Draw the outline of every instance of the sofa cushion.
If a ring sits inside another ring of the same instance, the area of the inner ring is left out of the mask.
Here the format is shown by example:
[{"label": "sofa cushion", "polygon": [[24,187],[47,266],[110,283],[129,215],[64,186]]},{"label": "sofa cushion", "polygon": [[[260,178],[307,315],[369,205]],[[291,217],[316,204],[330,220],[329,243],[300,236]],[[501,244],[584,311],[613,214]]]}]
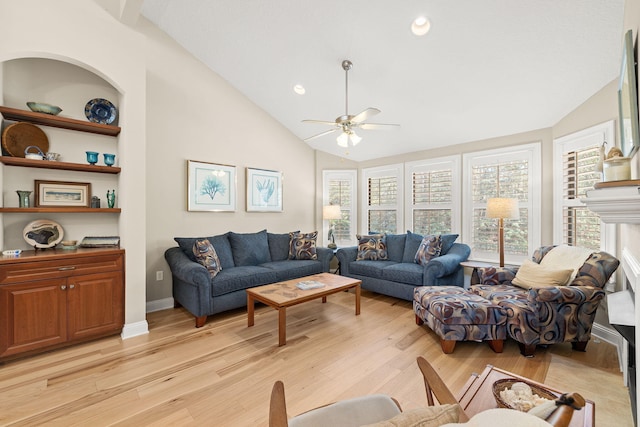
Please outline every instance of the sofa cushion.
[{"label": "sofa cushion", "polygon": [[553,286],[563,286],[568,284],[573,272],[573,268],[563,269],[558,269],[546,267],[529,260],[525,260],[518,270],[515,277],[510,283],[525,289],[538,288]]},{"label": "sofa cushion", "polygon": [[271,261],[267,233],[266,229],[259,232],[253,233],[239,233],[229,232],[229,241],[231,245],[233,256],[235,266],[255,266]]},{"label": "sofa cushion", "polygon": [[288,260],[284,261],[274,261],[260,265],[260,267],[268,268],[276,273],[277,281],[282,281],[321,273],[323,272],[322,263],[316,260]]},{"label": "sofa cushion", "polygon": [[310,233],[290,232],[289,235],[290,240],[288,258],[291,260],[317,260],[316,241],[318,232],[315,231]]},{"label": "sofa cushion", "polygon": [[362,427],[438,427],[448,423],[457,423],[459,420],[459,413],[463,410],[459,409],[459,404],[442,404],[444,405],[427,406],[402,412],[390,419],[372,424],[368,424]]},{"label": "sofa cushion", "polygon": [[388,258],[386,249],[385,236],[382,234],[375,234],[371,235],[357,235],[358,243],[358,251],[356,259],[357,261],[364,260],[387,260]]},{"label": "sofa cushion", "polygon": [[248,288],[276,282],[278,281],[276,272],[267,268],[259,266],[241,266],[222,270],[211,282],[212,290],[212,296],[217,296]]},{"label": "sofa cushion", "polygon": [[209,272],[211,278],[214,278],[221,270],[220,261],[214,248],[211,244],[208,239],[197,239],[192,249],[197,262],[204,266]]},{"label": "sofa cushion", "polygon": [[349,263],[349,268],[350,274],[372,277],[381,278],[383,274],[383,270],[387,267],[396,264],[395,262],[386,260],[361,260]]},{"label": "sofa cushion", "polygon": [[458,234],[441,234],[442,245],[441,254],[442,255],[446,255],[453,245],[459,236]]},{"label": "sofa cushion", "polygon": [[183,251],[192,261],[196,261],[193,251],[193,247],[197,239],[207,239],[215,249],[220,261],[221,267],[224,269],[234,267],[234,260],[228,236],[229,233],[224,233],[226,234],[207,237],[193,237],[183,238],[179,237],[173,238]]},{"label": "sofa cushion", "polygon": [[422,241],[423,237],[422,235],[414,233],[408,230],[406,235],[405,244],[402,261],[404,263],[414,263],[415,256],[418,249]]},{"label": "sofa cushion", "polygon": [[288,259],[290,238],[289,233],[273,234],[275,233],[267,233],[270,256],[271,256],[271,261],[282,261]]},{"label": "sofa cushion", "polygon": [[387,234],[385,237],[385,241],[387,252],[387,256],[390,261],[401,262],[403,257],[406,237],[406,234]]},{"label": "sofa cushion", "polygon": [[440,256],[442,249],[442,240],[440,235],[428,235],[424,236],[414,258],[414,262],[420,265],[425,265],[432,259]]},{"label": "sofa cushion", "polygon": [[382,271],[382,279],[418,286],[423,286],[423,277],[424,267],[414,263],[397,263],[397,264],[386,266]]}]

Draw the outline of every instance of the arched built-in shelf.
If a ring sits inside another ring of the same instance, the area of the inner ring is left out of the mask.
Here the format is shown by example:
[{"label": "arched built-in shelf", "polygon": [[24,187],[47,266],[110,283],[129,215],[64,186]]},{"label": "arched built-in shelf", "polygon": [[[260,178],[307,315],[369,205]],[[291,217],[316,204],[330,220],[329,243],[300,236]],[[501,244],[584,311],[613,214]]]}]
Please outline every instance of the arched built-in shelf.
[{"label": "arched built-in shelf", "polygon": [[103,166],[86,164],[41,160],[35,160],[18,157],[0,156],[0,162],[6,165],[11,166],[29,167],[34,168],[52,169],[98,173],[117,174],[121,173],[121,168],[113,166]]},{"label": "arched built-in shelf", "polygon": [[121,127],[96,123],[42,113],[0,106],[0,113],[8,120],[26,122],[53,127],[86,132],[110,136],[116,136],[121,132]]},{"label": "arched built-in shelf", "polygon": [[77,207],[31,207],[27,208],[13,207],[0,207],[0,213],[120,213],[122,208],[99,208]]}]

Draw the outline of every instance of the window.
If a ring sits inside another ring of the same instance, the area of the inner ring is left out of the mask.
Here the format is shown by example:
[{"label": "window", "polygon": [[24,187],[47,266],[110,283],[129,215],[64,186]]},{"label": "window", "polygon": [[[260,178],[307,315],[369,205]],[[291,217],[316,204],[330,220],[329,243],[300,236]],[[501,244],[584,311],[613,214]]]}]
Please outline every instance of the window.
[{"label": "window", "polygon": [[583,247],[615,253],[615,242],[607,242],[607,239],[615,239],[615,230],[607,231],[610,227],[602,225],[598,215],[590,210],[579,200],[586,196],[586,190],[593,188],[595,183],[601,181],[601,173],[598,169],[599,151],[604,141],[612,141],[607,148],[611,148],[614,138],[614,122],[610,121],[554,140],[554,243]]},{"label": "window", "polygon": [[403,168],[402,164],[398,164],[380,167],[363,169],[363,202],[364,207],[363,222],[366,232],[387,233],[391,234],[400,233],[402,229],[402,201],[403,183],[402,178],[403,172]]},{"label": "window", "polygon": [[341,219],[337,220],[323,220],[323,235],[328,236],[330,227],[333,227],[335,242],[337,246],[349,246],[354,244],[355,240],[355,235],[357,212],[356,182],[357,174],[356,170],[325,170],[323,173],[323,206],[330,205],[339,205],[341,212]]},{"label": "window", "polygon": [[443,158],[426,160],[406,163],[406,198],[407,202],[405,222],[413,232],[424,235],[431,234],[460,233],[460,213],[461,185],[459,177],[460,171],[460,156],[454,156]]},{"label": "window", "polygon": [[469,244],[472,250],[471,259],[495,262],[498,257],[498,246],[499,232],[497,219],[486,218],[487,199],[496,197],[517,198],[519,202],[520,218],[516,220],[504,220],[505,262],[518,265],[524,257],[530,256],[541,243],[540,230],[541,204],[541,153],[540,142],[512,147],[465,154],[463,159],[464,165],[464,229],[465,243]]}]

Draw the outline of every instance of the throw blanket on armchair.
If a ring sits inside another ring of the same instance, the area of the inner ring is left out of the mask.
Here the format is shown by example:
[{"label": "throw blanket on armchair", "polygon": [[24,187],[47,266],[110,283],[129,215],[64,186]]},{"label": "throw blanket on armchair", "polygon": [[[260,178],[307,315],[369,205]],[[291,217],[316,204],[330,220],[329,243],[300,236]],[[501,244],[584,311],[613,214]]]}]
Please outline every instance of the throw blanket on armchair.
[{"label": "throw blanket on armchair", "polygon": [[540,265],[550,269],[572,269],[573,272],[568,282],[568,284],[572,283],[576,276],[579,270],[594,251],[591,249],[584,248],[565,245],[559,245],[548,252],[541,261]]}]

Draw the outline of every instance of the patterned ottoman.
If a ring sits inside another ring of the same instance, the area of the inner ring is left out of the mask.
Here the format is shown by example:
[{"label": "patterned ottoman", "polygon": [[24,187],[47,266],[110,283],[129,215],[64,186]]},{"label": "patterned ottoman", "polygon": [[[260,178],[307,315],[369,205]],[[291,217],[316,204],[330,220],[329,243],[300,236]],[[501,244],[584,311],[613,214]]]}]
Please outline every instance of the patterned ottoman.
[{"label": "patterned ottoman", "polygon": [[441,339],[441,346],[444,353],[449,354],[453,352],[457,341],[473,340],[478,341],[488,341],[489,345],[494,352],[501,353],[503,349],[503,343],[506,338],[506,314],[503,308],[492,303],[480,296],[469,292],[459,286],[425,286],[415,288],[413,305],[416,316],[416,324],[421,325],[425,322]]}]

